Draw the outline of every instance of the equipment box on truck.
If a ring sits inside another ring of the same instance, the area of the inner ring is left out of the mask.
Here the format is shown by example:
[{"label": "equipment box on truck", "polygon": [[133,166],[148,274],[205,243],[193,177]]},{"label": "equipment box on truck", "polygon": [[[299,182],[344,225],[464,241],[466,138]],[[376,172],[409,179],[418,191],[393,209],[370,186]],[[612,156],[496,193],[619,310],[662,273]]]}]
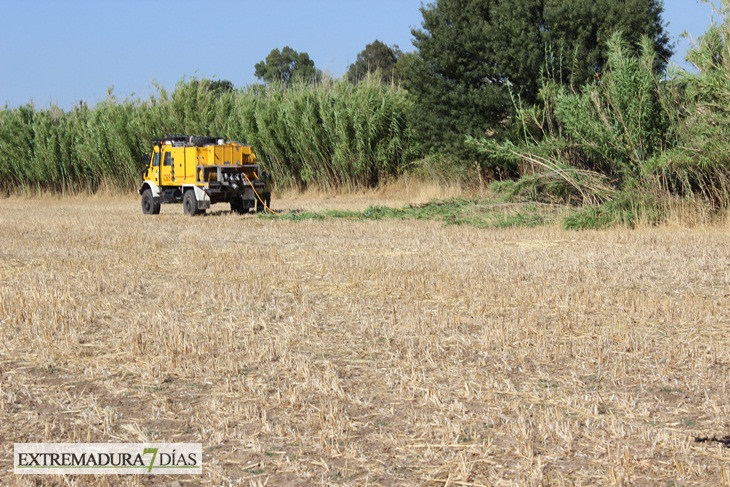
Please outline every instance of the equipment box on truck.
[{"label": "equipment box on truck", "polygon": [[264,188],[264,181],[260,180],[261,168],[256,162],[256,156],[252,151],[251,146],[218,138],[183,135],[173,135],[153,140],[154,148],[148,159],[143,182],[139,190],[142,200],[142,209],[144,214],[159,214],[161,203],[182,203],[185,215],[195,215],[203,213],[213,204],[223,202],[230,203],[232,212],[247,213],[252,210],[261,209],[263,205],[260,195]]}]

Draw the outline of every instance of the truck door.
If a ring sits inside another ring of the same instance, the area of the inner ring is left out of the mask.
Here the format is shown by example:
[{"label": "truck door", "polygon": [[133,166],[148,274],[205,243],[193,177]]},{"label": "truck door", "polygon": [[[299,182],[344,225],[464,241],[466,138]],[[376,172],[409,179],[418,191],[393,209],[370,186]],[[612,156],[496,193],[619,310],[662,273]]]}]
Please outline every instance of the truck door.
[{"label": "truck door", "polygon": [[155,150],[152,155],[151,171],[149,171],[147,177],[149,178],[159,186],[161,184],[160,165],[160,152],[157,150]]},{"label": "truck door", "polygon": [[172,154],[168,151],[164,151],[163,156],[163,161],[162,165],[160,169],[161,181],[161,186],[167,186],[172,184],[173,178],[173,170],[174,159],[172,158]]},{"label": "truck door", "polygon": [[183,149],[182,151],[178,151],[177,155],[178,157],[174,160],[173,173],[173,180],[177,182],[182,178],[182,183],[185,183],[186,173],[187,153],[187,149]]}]

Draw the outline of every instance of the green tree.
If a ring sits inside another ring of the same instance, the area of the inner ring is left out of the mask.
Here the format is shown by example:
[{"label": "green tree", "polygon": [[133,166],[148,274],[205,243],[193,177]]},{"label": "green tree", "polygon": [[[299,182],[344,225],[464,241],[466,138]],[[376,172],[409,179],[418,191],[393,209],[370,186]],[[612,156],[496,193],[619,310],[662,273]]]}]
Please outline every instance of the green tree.
[{"label": "green tree", "polygon": [[281,82],[285,84],[289,84],[295,81],[313,81],[321,79],[321,72],[317,70],[314,63],[306,52],[299,53],[287,45],[281,51],[277,48],[272,50],[264,61],[259,62],[255,66],[255,76],[266,83]]},{"label": "green tree", "polygon": [[232,82],[228,80],[213,80],[208,83],[207,87],[208,91],[214,94],[218,94],[229,93],[234,91],[234,86]]},{"label": "green tree", "polygon": [[515,104],[511,96],[517,96],[525,103],[536,103],[545,72],[577,90],[586,82],[594,79],[602,70],[607,58],[607,42],[612,32],[622,30],[633,49],[639,51],[641,36],[647,36],[653,41],[657,55],[657,69],[663,69],[671,52],[661,19],[664,4],[660,0],[437,0],[420,8],[423,18],[422,29],[412,30],[418,58],[405,69],[404,83],[414,100],[413,125],[423,146],[434,148],[463,148],[463,139],[468,136],[482,137],[498,134],[508,127]]},{"label": "green tree", "polygon": [[491,54],[494,50],[492,45],[490,19],[493,0],[439,0],[420,8],[423,16],[422,30],[416,28],[412,32],[417,55],[405,69],[404,85],[414,100],[412,123],[417,136],[426,147],[439,148],[453,148],[460,145],[464,136],[484,136],[490,128],[497,126],[509,110],[511,103],[500,72]]},{"label": "green tree", "polygon": [[640,53],[642,36],[652,39],[657,72],[663,70],[672,54],[669,39],[662,22],[663,0],[623,0],[619,1],[559,0],[546,0],[544,7],[544,22],[548,29],[546,33],[546,42],[550,47],[552,55],[551,61],[557,73],[562,77],[562,82],[576,88],[592,80],[603,70],[609,55],[608,42],[614,32],[620,31],[636,53]]},{"label": "green tree", "polygon": [[389,46],[376,39],[373,43],[367,45],[364,50],[358,54],[356,62],[349,66],[346,78],[350,83],[357,83],[366,78],[368,74],[376,72],[380,73],[382,81],[387,82],[391,82],[397,75],[396,67],[398,60],[402,55],[402,53],[397,45]]}]

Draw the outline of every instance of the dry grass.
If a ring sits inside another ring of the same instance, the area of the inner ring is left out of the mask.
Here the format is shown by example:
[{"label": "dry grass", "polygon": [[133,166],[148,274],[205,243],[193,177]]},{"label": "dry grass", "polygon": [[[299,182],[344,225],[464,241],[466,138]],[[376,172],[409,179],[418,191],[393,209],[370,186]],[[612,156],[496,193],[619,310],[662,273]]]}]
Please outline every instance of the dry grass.
[{"label": "dry grass", "polygon": [[[185,218],[180,207],[164,207],[160,217],[142,217],[137,198],[3,200],[0,204],[0,485],[231,485],[730,485],[730,450],[715,442],[697,443],[695,436],[730,435],[730,251],[727,228],[692,229],[670,228],[576,233],[555,228],[488,230],[409,221],[276,221],[218,213],[207,217]],[[16,477],[11,473],[12,443],[34,441],[203,442],[205,464],[203,477]],[[278,201],[278,207],[299,208],[303,200]]]}]

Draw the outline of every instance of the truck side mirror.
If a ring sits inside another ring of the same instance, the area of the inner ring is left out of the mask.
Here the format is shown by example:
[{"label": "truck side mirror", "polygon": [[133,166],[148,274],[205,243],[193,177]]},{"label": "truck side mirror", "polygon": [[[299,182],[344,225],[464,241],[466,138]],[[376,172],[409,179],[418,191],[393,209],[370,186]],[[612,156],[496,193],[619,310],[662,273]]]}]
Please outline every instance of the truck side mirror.
[{"label": "truck side mirror", "polygon": [[148,153],[144,153],[143,156],[141,167],[141,171],[143,176],[145,175],[148,167],[150,163],[150,154]]}]

